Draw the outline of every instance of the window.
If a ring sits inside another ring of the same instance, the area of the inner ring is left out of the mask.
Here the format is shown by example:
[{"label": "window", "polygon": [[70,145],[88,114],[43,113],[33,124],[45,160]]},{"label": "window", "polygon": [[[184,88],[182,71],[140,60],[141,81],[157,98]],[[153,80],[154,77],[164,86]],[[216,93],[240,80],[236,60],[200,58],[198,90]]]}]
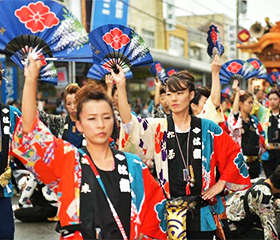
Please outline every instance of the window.
[{"label": "window", "polygon": [[143,29],[142,32],[142,36],[145,41],[149,47],[154,48],[155,46],[154,36],[154,32]]},{"label": "window", "polygon": [[184,39],[171,35],[169,37],[169,50],[170,54],[178,56],[184,56],[184,46],[185,42]]}]

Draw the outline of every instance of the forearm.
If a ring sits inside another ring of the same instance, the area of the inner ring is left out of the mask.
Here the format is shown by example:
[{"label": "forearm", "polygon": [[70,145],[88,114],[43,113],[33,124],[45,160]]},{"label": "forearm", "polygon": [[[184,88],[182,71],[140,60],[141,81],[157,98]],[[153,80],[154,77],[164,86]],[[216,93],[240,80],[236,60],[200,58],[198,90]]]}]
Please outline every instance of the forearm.
[{"label": "forearm", "polygon": [[36,115],[36,97],[37,83],[37,79],[30,78],[26,78],[23,90],[22,105],[22,112],[23,130],[24,132],[28,132],[30,131]]},{"label": "forearm", "polygon": [[239,91],[236,91],[234,100],[232,110],[234,114],[238,113],[239,111],[239,101],[240,95]]},{"label": "forearm", "polygon": [[127,97],[126,86],[124,85],[119,85],[117,86],[118,92],[118,96],[119,112],[123,123],[126,124],[130,122],[132,118],[131,114],[131,110],[129,105],[128,102]]},{"label": "forearm", "polygon": [[221,97],[220,94],[221,90],[221,86],[219,77],[219,73],[212,73],[212,83],[211,92],[210,96],[213,103],[216,107],[220,106],[220,101]]},{"label": "forearm", "polygon": [[155,103],[154,105],[157,106],[160,104],[160,86],[157,86],[156,84],[155,95],[155,99],[154,97]]}]

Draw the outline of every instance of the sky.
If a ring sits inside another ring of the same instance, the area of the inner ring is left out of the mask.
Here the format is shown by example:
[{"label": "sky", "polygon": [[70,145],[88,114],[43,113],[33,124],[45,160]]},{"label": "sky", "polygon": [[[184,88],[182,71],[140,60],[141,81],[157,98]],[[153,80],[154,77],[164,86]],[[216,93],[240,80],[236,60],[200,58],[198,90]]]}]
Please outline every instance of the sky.
[{"label": "sky", "polygon": [[[212,14],[216,13],[223,13],[231,17],[235,20],[236,18],[236,6],[237,0],[174,0],[174,4],[176,7],[175,16],[190,15]],[[239,16],[240,25],[249,30],[250,28],[256,21],[260,22],[264,27],[265,25],[264,19],[269,16],[270,22],[275,23],[276,21],[280,21],[280,0],[247,0],[247,14]]]}]

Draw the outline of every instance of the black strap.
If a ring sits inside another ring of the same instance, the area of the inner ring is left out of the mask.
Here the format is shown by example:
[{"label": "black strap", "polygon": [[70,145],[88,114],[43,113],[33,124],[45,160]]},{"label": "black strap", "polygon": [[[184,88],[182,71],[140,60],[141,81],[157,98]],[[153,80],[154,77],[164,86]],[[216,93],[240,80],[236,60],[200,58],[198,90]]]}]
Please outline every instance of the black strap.
[{"label": "black strap", "polygon": [[[71,120],[69,115],[67,115],[65,121],[64,128],[63,132],[62,139],[67,141],[68,139],[68,135],[70,126]],[[66,125],[68,125],[67,129],[66,126]]]},{"label": "black strap", "polygon": [[2,148],[1,155],[2,155],[0,161],[0,174],[2,174],[7,166],[8,158],[9,146],[10,134],[10,130],[7,132],[8,131],[3,129],[9,129],[10,127],[10,109],[8,105],[1,103],[1,110],[0,114],[1,124],[1,132],[2,136],[0,137],[2,138],[1,145],[2,143],[1,150]]}]

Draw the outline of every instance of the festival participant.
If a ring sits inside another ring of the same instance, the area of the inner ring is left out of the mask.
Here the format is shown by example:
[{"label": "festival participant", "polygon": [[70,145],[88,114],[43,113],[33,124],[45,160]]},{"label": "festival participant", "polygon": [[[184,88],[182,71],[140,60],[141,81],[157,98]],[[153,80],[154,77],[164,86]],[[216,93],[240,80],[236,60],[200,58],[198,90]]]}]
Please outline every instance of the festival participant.
[{"label": "festival participant", "polygon": [[76,93],[77,111],[77,118],[76,125],[79,131],[83,133],[87,142],[87,146],[79,149],[67,142],[53,136],[47,127],[40,121],[36,112],[35,97],[38,76],[41,63],[29,57],[30,64],[25,69],[25,83],[23,91],[22,108],[23,115],[14,134],[12,151],[27,167],[37,177],[56,192],[60,201],[59,213],[60,225],[58,229],[62,234],[62,238],[73,239],[93,239],[96,235],[100,239],[136,239],[142,234],[159,239],[165,239],[166,235],[164,232],[166,227],[163,220],[165,201],[162,190],[150,174],[148,169],[137,156],[109,148],[109,139],[112,133],[114,122],[114,117],[112,104],[105,91],[101,86],[87,84]]},{"label": "festival participant", "polygon": [[279,112],[280,105],[280,95],[278,91],[276,90],[272,90],[268,95],[269,102],[269,106],[271,110],[270,112],[268,124],[265,124],[268,126],[267,131],[268,152],[269,156],[267,160],[263,158],[263,166],[266,176],[269,177],[277,167],[280,163],[280,110]]},{"label": "festival participant", "polygon": [[[190,103],[194,96],[195,89],[193,76],[188,71],[182,71],[174,74],[167,80],[166,89],[166,98],[172,114],[167,118],[149,118],[145,119],[137,118],[131,114],[127,99],[126,86],[126,80],[122,68],[118,66],[119,74],[111,73],[117,85],[119,93],[118,101],[120,113],[123,123],[120,139],[122,149],[138,154],[143,160],[154,158],[155,162],[158,180],[163,187],[167,197],[177,198],[183,196],[186,202],[194,201],[193,205],[194,209],[187,211],[187,225],[186,229],[188,239],[212,239],[214,232],[217,228],[214,220],[215,216],[223,211],[223,205],[219,194],[223,191],[225,187],[231,190],[236,190],[245,189],[251,185],[246,165],[244,161],[238,145],[226,134],[222,130],[219,126],[211,121],[190,116],[189,111]],[[201,200],[209,200],[217,197],[217,203],[212,206],[208,205],[204,207]],[[216,182],[215,169],[217,165],[221,175],[218,182]]]},{"label": "festival participant", "polygon": [[18,184],[21,190],[21,194],[17,205],[13,205],[14,214],[15,218],[23,222],[48,222],[57,219],[55,219],[57,212],[57,197],[55,193],[41,183],[36,180],[33,174],[25,170],[23,176],[19,179]]},{"label": "festival participant", "polygon": [[76,112],[77,114],[75,95],[80,88],[77,83],[73,83],[68,85],[65,89],[64,96],[64,101],[66,109],[68,114],[67,116],[48,114],[43,111],[39,111],[39,117],[42,122],[48,127],[55,136],[67,141],[79,148],[84,144],[83,141],[84,139],[83,134],[78,131],[75,124],[76,120]]},{"label": "festival participant", "polygon": [[157,78],[155,78],[155,93],[154,106],[152,112],[152,117],[157,118],[163,118],[168,117],[171,113],[168,105],[166,99],[166,93],[165,89],[162,85],[160,80]]},{"label": "festival participant", "polygon": [[[13,192],[11,180],[12,170],[11,172],[9,154],[10,144],[16,123],[17,117],[21,115],[20,111],[16,108],[12,106],[7,105],[1,102],[0,122],[1,133],[0,152],[0,239],[14,239],[14,224],[12,207],[11,202],[11,197],[13,196]],[[3,80],[3,70],[1,65],[0,70],[0,87]]]},{"label": "festival participant", "polygon": [[239,89],[237,80],[235,80],[233,84],[232,88],[235,92],[233,107],[227,121],[228,125],[228,128],[230,132],[230,136],[241,146],[246,161],[249,167],[249,174],[251,179],[259,177],[260,171],[260,167],[259,156],[264,150],[264,132],[262,129],[261,125],[256,117],[249,114],[252,110],[253,106],[253,95],[250,93]]},{"label": "festival participant", "polygon": [[276,211],[274,199],[275,195],[280,193],[280,166],[278,166],[271,176],[266,179],[259,179],[249,190],[241,191],[236,193],[228,200],[227,205],[227,214],[228,218],[233,225],[231,225],[232,229],[232,235],[230,239],[278,239],[278,236],[276,222]]},{"label": "festival participant", "polygon": [[205,87],[197,87],[195,95],[191,102],[190,108],[192,114],[198,117],[208,119],[213,121],[218,124],[225,122],[223,112],[221,106],[221,101],[220,97],[221,87],[219,75],[220,70],[221,66],[220,61],[220,57],[216,54],[211,64],[212,82],[211,91]]}]

